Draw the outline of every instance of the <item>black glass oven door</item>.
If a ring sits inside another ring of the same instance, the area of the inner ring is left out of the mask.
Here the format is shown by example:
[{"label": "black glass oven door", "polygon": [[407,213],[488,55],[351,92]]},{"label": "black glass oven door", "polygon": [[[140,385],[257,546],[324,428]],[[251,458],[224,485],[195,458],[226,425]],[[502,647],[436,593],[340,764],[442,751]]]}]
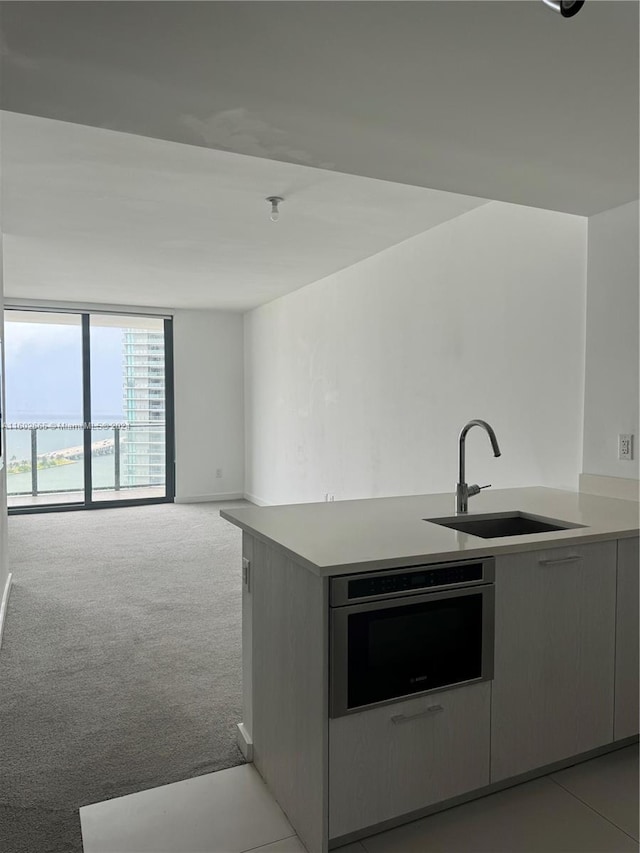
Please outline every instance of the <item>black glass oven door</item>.
[{"label": "black glass oven door", "polygon": [[343,673],[333,672],[338,677],[332,681],[334,715],[362,707],[487,677],[488,646],[493,630],[493,586],[470,588],[427,595],[402,600],[384,601],[336,609],[333,614],[335,623],[333,641],[337,647],[332,650],[332,664]]}]

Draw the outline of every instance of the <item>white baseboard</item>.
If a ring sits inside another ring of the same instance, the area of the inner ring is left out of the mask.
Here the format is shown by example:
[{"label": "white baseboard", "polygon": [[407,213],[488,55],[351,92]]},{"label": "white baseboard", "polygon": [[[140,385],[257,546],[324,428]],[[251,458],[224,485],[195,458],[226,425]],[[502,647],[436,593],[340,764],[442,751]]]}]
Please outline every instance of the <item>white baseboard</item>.
[{"label": "white baseboard", "polygon": [[244,499],[258,506],[273,506],[273,502],[267,501],[249,493],[244,493]]},{"label": "white baseboard", "polygon": [[609,497],[627,500],[640,501],[640,481],[635,478],[626,478],[597,475],[582,473],[579,478],[579,491],[604,497]]},{"label": "white baseboard", "polygon": [[7,578],[0,605],[0,646],[1,648],[5,623],[12,580],[12,574],[10,573]]},{"label": "white baseboard", "polygon": [[242,722],[237,724],[237,730],[236,737],[238,745],[247,762],[253,762],[253,744],[252,739],[243,723]]},{"label": "white baseboard", "polygon": [[205,495],[201,495],[182,497],[175,496],[174,503],[181,504],[208,502],[218,502],[232,500],[241,500],[244,498],[244,494],[240,492],[231,492],[229,493],[217,493]]}]

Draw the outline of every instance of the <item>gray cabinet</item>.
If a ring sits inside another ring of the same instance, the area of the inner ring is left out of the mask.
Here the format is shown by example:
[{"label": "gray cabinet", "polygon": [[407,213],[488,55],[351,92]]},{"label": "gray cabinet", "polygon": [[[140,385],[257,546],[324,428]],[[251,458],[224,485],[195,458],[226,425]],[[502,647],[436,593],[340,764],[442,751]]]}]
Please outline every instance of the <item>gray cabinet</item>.
[{"label": "gray cabinet", "polygon": [[490,682],[483,682],[369,710],[330,720],[329,733],[329,836],[333,839],[489,784]]},{"label": "gray cabinet", "polygon": [[496,601],[495,674],[492,689],[491,781],[495,782],[570,757],[613,741],[613,707],[616,595],[616,541],[609,541],[508,555],[496,558]]},{"label": "gray cabinet", "polygon": [[327,799],[326,771],[328,719],[328,581],[300,566],[287,555],[254,537],[250,575],[250,596],[252,600],[251,667],[253,758],[255,766],[296,831],[309,853],[326,853]]},{"label": "gray cabinet", "polygon": [[617,741],[638,734],[639,726],[639,705],[638,701],[639,685],[639,629],[638,624],[639,580],[639,538],[618,540],[618,566],[617,589],[615,682],[615,703],[614,736]]}]

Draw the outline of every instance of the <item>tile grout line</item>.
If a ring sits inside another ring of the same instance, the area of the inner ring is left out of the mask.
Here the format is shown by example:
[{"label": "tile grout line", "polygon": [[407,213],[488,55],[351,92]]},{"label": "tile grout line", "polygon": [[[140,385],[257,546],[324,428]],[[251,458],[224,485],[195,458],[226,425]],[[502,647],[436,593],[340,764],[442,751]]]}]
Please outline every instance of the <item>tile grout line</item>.
[{"label": "tile grout line", "polygon": [[[601,813],[595,808],[568,789],[564,787],[561,783],[554,779],[552,774],[547,775],[539,778],[543,779],[547,779],[553,782],[559,787],[572,797],[585,806],[604,820],[636,843],[638,843],[638,839],[631,835],[607,817]],[[371,853],[365,843],[367,839],[366,838],[359,841],[366,853]],[[338,849],[335,853],[341,853]],[[371,836],[375,838],[377,836]]]},{"label": "tile grout line", "polygon": [[254,851],[259,851],[265,847],[286,840],[290,838],[296,837],[296,833],[292,832],[291,834],[274,840],[269,842],[252,847],[238,852],[241,853],[251,853]]},{"label": "tile grout line", "polygon": [[631,835],[605,815],[600,812],[594,807],[567,788],[559,782],[550,774],[547,778],[554,782],[559,787],[571,796],[584,805],[596,814],[597,814],[604,820],[631,839],[637,844],[638,843],[638,839]]}]

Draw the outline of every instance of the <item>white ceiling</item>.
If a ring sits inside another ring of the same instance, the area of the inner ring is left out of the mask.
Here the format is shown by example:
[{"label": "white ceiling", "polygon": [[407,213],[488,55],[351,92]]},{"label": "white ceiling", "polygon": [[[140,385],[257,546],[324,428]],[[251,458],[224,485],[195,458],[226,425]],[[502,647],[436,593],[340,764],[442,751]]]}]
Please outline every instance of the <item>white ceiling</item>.
[{"label": "white ceiling", "polygon": [[563,19],[540,2],[470,2],[169,2],[57,3],[6,2],[2,4],[3,72],[0,106],[9,110],[343,172],[586,215],[624,203],[638,196],[638,2],[589,1],[575,18]]},{"label": "white ceiling", "polygon": [[[81,301],[157,307],[245,310],[298,288],[483,204],[484,200],[265,159],[30,116],[3,112],[1,116],[1,181],[4,242],[5,296],[24,299]],[[284,195],[280,221],[271,223],[266,195]]]}]

